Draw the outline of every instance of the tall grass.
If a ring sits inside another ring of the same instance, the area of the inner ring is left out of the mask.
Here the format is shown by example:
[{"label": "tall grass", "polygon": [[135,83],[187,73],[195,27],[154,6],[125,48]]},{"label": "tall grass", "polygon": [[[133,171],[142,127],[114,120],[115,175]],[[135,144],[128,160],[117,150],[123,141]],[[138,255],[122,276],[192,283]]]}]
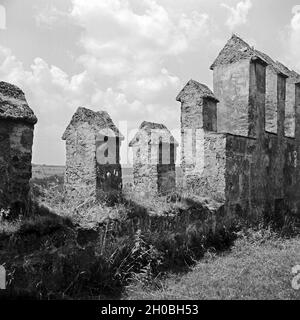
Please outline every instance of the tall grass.
[{"label": "tall grass", "polygon": [[[141,288],[160,287],[160,279],[170,272],[181,272],[190,270],[198,260],[209,255],[214,256],[231,248],[244,226],[243,221],[238,219],[227,221],[227,217],[216,217],[212,214],[211,203],[209,209],[205,204],[205,200],[193,199],[188,195],[175,193],[166,197],[158,197],[142,199],[131,193],[115,194],[104,203],[96,202],[93,194],[85,194],[71,201],[64,198],[62,186],[50,181],[46,189],[42,183],[32,189],[37,199],[32,203],[32,217],[11,222],[0,223],[3,227],[0,231],[0,264],[5,263],[8,273],[8,294],[13,297],[24,295],[40,299],[61,298],[65,299],[98,298],[120,298],[126,289],[133,288],[138,284]],[[285,218],[281,224],[273,224],[265,218],[257,228],[257,232],[270,228],[278,230],[281,236],[297,233],[297,224],[294,220]]]},{"label": "tall grass", "polygon": [[[42,203],[34,202],[32,217],[9,223],[0,233],[0,264],[5,262],[9,277],[8,293],[11,297],[28,296],[40,299],[62,298],[67,299],[120,297],[128,285],[138,282],[146,286],[157,283],[155,279],[170,270],[180,271],[188,270],[205,251],[214,247],[221,250],[230,245],[234,238],[234,231],[222,229],[218,234],[212,234],[208,229],[196,227],[200,216],[204,222],[208,215],[199,206],[197,215],[194,208],[190,213],[186,208],[186,204],[173,202],[165,198],[152,199],[152,206],[148,203],[141,204],[134,201],[133,197],[127,198],[123,196],[109,204],[98,203],[86,196],[71,203],[64,201],[57,187],[51,186],[40,198]],[[155,213],[155,207],[161,210]],[[44,199],[48,199],[47,206]]]},{"label": "tall grass", "polygon": [[282,238],[279,234],[274,232],[269,228],[265,229],[250,229],[239,232],[237,239],[229,252],[218,255],[213,252],[209,252],[193,267],[191,271],[183,275],[173,274],[169,274],[159,282],[159,286],[155,288],[142,286],[138,283],[129,285],[126,292],[125,299],[152,299],[163,300],[167,299],[182,300],[191,299],[200,300],[207,299],[212,300],[229,299],[233,300],[256,299],[262,300],[279,299],[293,299],[298,300],[300,297],[299,291],[293,289],[291,282],[294,276],[292,273],[292,268],[300,263],[300,252],[299,250],[300,238],[296,237],[291,239]]}]

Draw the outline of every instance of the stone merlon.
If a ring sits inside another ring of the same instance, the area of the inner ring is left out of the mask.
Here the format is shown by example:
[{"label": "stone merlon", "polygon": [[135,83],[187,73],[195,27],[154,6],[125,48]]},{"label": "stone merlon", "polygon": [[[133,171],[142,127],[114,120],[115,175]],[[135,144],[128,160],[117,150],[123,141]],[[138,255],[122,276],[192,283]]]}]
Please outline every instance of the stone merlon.
[{"label": "stone merlon", "polygon": [[10,209],[12,215],[25,214],[28,207],[30,186],[29,181],[32,175],[32,167],[31,163],[32,157],[32,146],[33,142],[34,126],[37,122],[37,119],[30,107],[28,105],[23,91],[14,85],[4,82],[0,82],[0,209]]},{"label": "stone merlon", "polygon": [[66,140],[68,135],[72,131],[74,127],[81,124],[86,123],[93,129],[94,129],[95,133],[98,133],[100,129],[104,133],[105,130],[107,136],[120,138],[120,140],[124,140],[124,136],[120,132],[113,122],[109,114],[105,111],[100,111],[96,112],[92,110],[83,107],[79,107],[73,116],[71,120],[62,137],[63,140]]},{"label": "stone merlon", "polygon": [[144,121],[139,128],[139,130],[129,145],[133,150],[133,171],[135,191],[143,195],[166,194],[175,190],[176,184],[176,176],[175,167],[177,142],[171,133],[165,125],[161,124]]},{"label": "stone merlon", "polygon": [[25,96],[22,90],[16,86],[5,82],[0,82],[0,119],[6,119],[20,121],[25,122],[31,124],[37,124],[37,119],[32,110],[28,105],[27,100],[26,102]]},{"label": "stone merlon", "polygon": [[182,102],[184,101],[186,97],[191,95],[196,96],[199,98],[206,99],[210,99],[216,101],[214,102],[219,102],[219,101],[215,96],[211,90],[205,85],[198,82],[192,79],[186,84],[186,85],[180,92],[177,96],[176,99],[177,101]]},{"label": "stone merlon", "polygon": [[223,48],[214,62],[209,69],[214,70],[217,66],[231,64],[246,59],[252,60],[259,59],[264,62],[272,68],[275,72],[289,78],[293,73],[296,77],[296,72],[290,70],[279,62],[275,61],[266,54],[252,47],[247,43],[236,35],[234,34],[227,43],[224,48]]},{"label": "stone merlon", "polygon": [[73,198],[85,192],[97,199],[103,199],[108,193],[121,191],[122,185],[122,171],[120,163],[120,148],[121,142],[124,138],[106,111],[100,111],[96,112],[87,108],[81,107],[76,111],[63,135],[62,139],[66,141],[66,158],[65,185],[66,197]]},{"label": "stone merlon", "polygon": [[159,139],[160,139],[164,142],[170,143],[170,142],[177,146],[178,146],[178,143],[173,136],[166,126],[162,124],[154,123],[145,121],[140,125],[139,130],[129,144],[129,147],[131,147],[138,143],[143,137],[147,140],[143,142],[151,144],[159,143]]}]

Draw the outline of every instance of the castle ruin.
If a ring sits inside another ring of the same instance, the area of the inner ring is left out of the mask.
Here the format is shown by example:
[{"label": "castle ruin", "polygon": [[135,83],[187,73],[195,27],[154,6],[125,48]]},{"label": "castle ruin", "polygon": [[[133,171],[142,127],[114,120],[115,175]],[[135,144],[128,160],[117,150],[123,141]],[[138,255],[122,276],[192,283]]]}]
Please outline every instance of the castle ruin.
[{"label": "castle ruin", "polygon": [[0,82],[0,209],[10,209],[15,213],[19,214],[26,213],[27,206],[29,198],[29,180],[31,179],[32,169],[31,163],[32,157],[32,151],[34,127],[38,120],[28,105],[23,91],[14,85],[4,82]]},{"label": "castle ruin", "polygon": [[[205,85],[193,80],[189,81],[176,98],[181,104],[181,164],[183,171],[183,186],[185,190],[202,198],[210,199],[220,204],[228,215],[243,214],[255,218],[266,212],[275,212],[284,208],[297,214],[300,208],[300,175],[299,168],[300,146],[300,75],[252,47],[234,34],[222,50],[212,65],[213,75],[213,92]],[[96,112],[80,107],[73,117],[63,137],[67,147],[66,189],[73,192],[87,188],[93,191],[103,191],[121,190],[121,167],[119,163],[119,150],[122,136],[106,112]],[[164,125],[144,121],[129,145],[133,150],[133,168],[135,191],[150,195],[159,194],[164,195],[176,189],[175,162],[177,143],[171,133]]]}]

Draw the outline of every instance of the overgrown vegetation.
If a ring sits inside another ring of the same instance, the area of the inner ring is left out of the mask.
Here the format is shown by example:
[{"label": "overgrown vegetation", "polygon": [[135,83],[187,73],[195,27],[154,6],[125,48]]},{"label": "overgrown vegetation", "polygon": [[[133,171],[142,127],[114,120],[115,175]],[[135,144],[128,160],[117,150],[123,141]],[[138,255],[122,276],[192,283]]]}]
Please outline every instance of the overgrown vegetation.
[{"label": "overgrown vegetation", "polygon": [[[104,204],[96,203],[91,195],[86,195],[68,202],[63,197],[61,182],[51,178],[51,181],[36,181],[32,189],[36,198],[32,207],[33,214],[31,218],[7,221],[3,211],[0,232],[0,264],[5,264],[8,280],[8,289],[2,298],[11,298],[24,297],[38,299],[92,299],[121,298],[126,292],[129,297],[133,290],[136,294],[130,297],[143,298],[142,292],[152,290],[162,290],[163,280],[170,272],[177,274],[191,270],[200,258],[215,257],[220,253],[229,251],[237,238],[235,249],[242,240],[246,243],[245,232],[240,232],[246,224],[239,220],[229,222],[221,219],[217,225],[216,232],[212,232],[213,226],[211,212],[201,203],[176,194],[170,196],[141,201],[132,194],[115,195]],[[297,225],[294,220],[285,219],[281,224],[272,225],[273,230],[280,230],[282,236],[298,233]],[[258,230],[265,230],[266,226],[258,226]]]},{"label": "overgrown vegetation", "polygon": [[185,274],[168,274],[168,276],[160,281],[159,287],[153,288],[146,286],[142,286],[139,282],[133,283],[127,287],[126,295],[126,299],[184,300],[193,299],[197,300],[228,299],[240,300],[249,299],[267,300],[274,299],[300,299],[300,291],[292,288],[292,280],[295,275],[291,272],[293,267],[300,264],[300,238],[283,238],[269,229],[256,228],[239,232],[238,237],[230,251],[218,255],[213,251],[208,251],[203,258],[193,267],[191,271]]}]

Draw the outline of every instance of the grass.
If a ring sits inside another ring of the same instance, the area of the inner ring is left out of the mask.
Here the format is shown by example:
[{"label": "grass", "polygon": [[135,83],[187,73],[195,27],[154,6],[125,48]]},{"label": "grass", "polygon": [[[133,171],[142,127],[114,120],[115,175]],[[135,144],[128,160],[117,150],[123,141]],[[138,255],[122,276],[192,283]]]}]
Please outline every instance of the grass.
[{"label": "grass", "polygon": [[300,299],[300,292],[293,289],[291,283],[293,277],[292,268],[296,265],[300,265],[300,238],[286,239],[281,238],[267,230],[262,230],[258,231],[252,231],[246,235],[240,236],[230,251],[217,255],[209,253],[200,261],[196,265],[191,271],[184,275],[170,275],[159,283],[160,288],[156,290],[152,290],[137,283],[128,287],[125,299],[187,300],[191,299],[200,300],[209,300],[213,299],[224,300],[231,300],[256,299],[260,300],[271,299]]},{"label": "grass", "polygon": [[[125,192],[121,195],[113,195],[106,204],[96,202],[91,194],[87,194],[70,201],[63,198],[61,181],[55,178],[44,180],[36,180],[32,187],[37,201],[33,201],[32,216],[12,221],[3,220],[0,224],[0,264],[5,264],[8,274],[8,289],[6,298],[31,297],[38,299],[171,299],[206,299],[297,298],[297,293],[292,290],[289,284],[291,279],[291,268],[296,264],[300,264],[299,238],[289,239],[283,237],[297,232],[293,220],[284,220],[279,232],[275,233],[263,227],[245,232],[237,232],[244,226],[237,221],[229,227],[221,218],[216,233],[211,232],[212,206],[217,204],[208,203],[205,199],[192,199],[182,194],[174,194],[170,196],[142,199],[131,193]],[[3,211],[2,218],[8,215]]]},{"label": "grass", "polygon": [[202,256],[207,248],[216,244],[222,249],[229,246],[232,241],[232,234],[230,230],[212,236],[205,222],[210,216],[201,204],[193,203],[193,205],[183,202],[159,197],[144,202],[129,195],[121,195],[110,200],[108,204],[97,203],[89,194],[68,202],[64,199],[61,190],[61,185],[55,185],[55,181],[48,179],[46,188],[41,183],[32,189],[38,194],[37,202],[33,201],[32,216],[12,221],[2,221],[2,230],[0,230],[0,264],[5,264],[8,274],[8,293],[12,296],[30,296],[40,299],[53,299],[112,298],[119,299],[127,285],[136,281],[145,284],[151,284],[155,278],[172,270],[186,270],[194,264],[196,259]]}]

